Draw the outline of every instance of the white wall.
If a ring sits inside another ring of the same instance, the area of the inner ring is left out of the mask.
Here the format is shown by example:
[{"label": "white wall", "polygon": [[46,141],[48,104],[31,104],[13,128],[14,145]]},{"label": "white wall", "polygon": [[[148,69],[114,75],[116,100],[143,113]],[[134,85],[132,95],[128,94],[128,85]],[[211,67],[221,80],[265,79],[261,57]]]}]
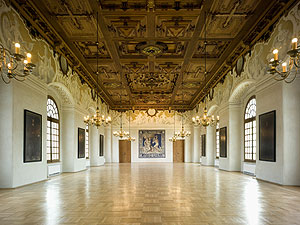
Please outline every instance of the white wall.
[{"label": "white wall", "polygon": [[104,131],[104,152],[105,162],[112,162],[112,137],[111,124],[110,126],[106,127]]},{"label": "white wall", "polygon": [[[275,110],[276,110],[276,162],[271,162],[256,160],[256,177],[260,179],[269,181],[281,184],[283,184],[283,124],[282,117],[283,119],[282,108],[282,102],[283,98],[282,91],[282,82],[278,82],[271,79],[263,79],[257,86],[256,98],[257,104],[257,123],[259,128],[259,115]],[[259,142],[257,142],[257,152],[259,157]],[[257,132],[257,140],[259,140],[259,132]]]},{"label": "white wall", "polygon": [[[7,188],[16,187],[36,182],[47,179],[46,143],[46,120],[47,116],[46,112],[47,92],[47,86],[34,77],[30,77],[24,82],[13,82],[6,86],[2,83],[1,86],[1,95],[0,99],[1,111],[1,130],[6,132],[1,132],[1,141],[3,141],[1,145],[1,160],[0,158],[1,169],[0,188]],[[23,158],[24,144],[23,146],[24,136],[24,110],[26,109],[42,115],[42,162],[23,163]]]},{"label": "white wall", "polygon": [[[104,132],[104,127],[102,126],[97,129],[96,127],[90,126],[91,131],[91,140],[92,142],[90,146],[90,165],[93,166],[99,166],[104,165],[105,161],[105,160],[104,156],[100,156],[100,134],[104,135]],[[106,150],[106,142],[105,135],[104,138],[104,154],[106,153],[105,148]]]},{"label": "white wall", "polygon": [[3,83],[5,82],[0,82],[0,121],[0,144],[1,142],[0,149],[0,188],[8,188],[13,186],[13,154],[12,150],[13,142],[13,84],[7,85]]},{"label": "white wall", "polygon": [[229,135],[230,137],[229,131],[229,127],[228,129],[229,123],[229,115],[228,104],[221,106],[219,112],[220,120],[219,124],[220,128],[227,127],[227,157],[219,157],[219,169],[224,170],[229,170],[229,151],[228,153],[229,147]]},{"label": "white wall", "polygon": [[86,158],[78,158],[78,128],[85,129],[85,125],[83,121],[84,114],[76,107],[72,106],[64,106],[62,110],[61,129],[61,133],[63,134],[62,143],[62,151],[63,159],[62,163],[63,167],[63,172],[77,172],[86,169]]},{"label": "white wall", "polygon": [[298,72],[298,75],[294,82],[290,84],[283,83],[283,102],[282,106],[283,112],[283,143],[284,147],[283,164],[283,183],[286,185],[300,185],[300,103],[300,77]]}]

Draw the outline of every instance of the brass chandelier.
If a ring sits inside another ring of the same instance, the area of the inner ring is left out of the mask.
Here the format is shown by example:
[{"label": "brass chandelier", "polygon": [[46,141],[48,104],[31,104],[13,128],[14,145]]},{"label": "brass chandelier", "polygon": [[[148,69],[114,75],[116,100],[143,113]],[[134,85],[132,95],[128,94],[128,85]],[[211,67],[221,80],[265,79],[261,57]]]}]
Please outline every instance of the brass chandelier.
[{"label": "brass chandelier", "polygon": [[[289,60],[288,67],[286,62],[282,61],[279,60],[278,55],[279,52],[278,49],[274,49],[273,52],[274,57],[270,60],[269,65],[270,63],[270,67],[268,70],[269,73],[273,75],[278,75],[274,77],[275,80],[280,81],[284,80],[286,83],[290,83],[294,81],[295,80],[298,68],[300,68],[300,46],[297,45],[298,39],[293,37],[292,42],[292,49],[287,52],[289,56]],[[281,70],[277,67],[281,64],[282,68]],[[293,70],[294,66],[295,68],[294,72]]]},{"label": "brass chandelier", "polygon": [[2,80],[7,84],[11,83],[12,78],[18,81],[24,81],[27,76],[31,74],[33,69],[35,68],[35,63],[34,65],[31,61],[32,55],[29,53],[27,53],[25,58],[25,55],[21,54],[20,49],[21,47],[19,43],[15,43],[15,53],[12,53],[0,43],[0,72]]},{"label": "brass chandelier", "polygon": [[[207,106],[207,102],[206,97],[204,98],[205,104],[204,113],[202,117],[197,116],[192,118],[194,125],[206,127],[210,125],[211,126],[216,126],[219,121],[219,115],[215,120],[214,115],[210,116],[208,115]],[[205,83],[206,85],[207,67],[207,46],[206,29],[206,12],[205,14],[205,21],[204,44],[205,62],[205,69],[204,73]]]},{"label": "brass chandelier", "polygon": [[[123,110],[121,110],[120,121],[120,130],[118,131],[114,131],[113,134],[115,137],[119,137],[120,140],[128,140],[130,136],[129,137],[129,132],[128,132],[124,130],[123,129]],[[120,92],[120,102],[122,105],[122,92]],[[121,88],[123,87],[123,83],[121,81]]]},{"label": "brass chandelier", "polygon": [[123,123],[122,119],[123,117],[123,113],[121,110],[120,121],[120,130],[118,131],[114,131],[113,134],[115,137],[119,137],[120,140],[128,140],[129,136],[129,132],[128,132],[124,130],[123,131],[123,126],[122,121]]},{"label": "brass chandelier", "polygon": [[131,119],[130,115],[131,113],[130,112],[132,111],[129,110],[129,130],[127,140],[130,141],[135,141],[135,137],[132,137],[130,134],[130,127],[131,129],[130,124]]},{"label": "brass chandelier", "polygon": [[186,131],[184,128],[183,115],[184,109],[183,110],[184,106],[184,100],[183,85],[183,74],[182,77],[182,85],[181,83],[182,91],[182,108],[181,123],[181,130],[177,132],[175,132],[176,140],[180,139],[182,140],[186,138],[184,137],[188,137],[192,134],[191,133],[190,131]]},{"label": "brass chandelier", "polygon": [[97,107],[96,112],[93,116],[89,116],[89,115],[84,117],[84,123],[88,125],[90,125],[90,124],[98,128],[102,125],[106,126],[110,124],[111,122],[111,118],[109,115],[106,119],[104,115],[101,115],[99,107],[99,77],[98,58],[99,49],[98,32],[98,11],[97,13],[97,38],[96,43],[97,49],[96,53],[97,63],[97,73],[96,71],[97,79]]},{"label": "brass chandelier", "polygon": [[177,139],[177,135],[175,131],[176,125],[175,126],[176,120],[176,112],[174,109],[174,135],[171,137],[169,139],[170,142],[175,142]]}]

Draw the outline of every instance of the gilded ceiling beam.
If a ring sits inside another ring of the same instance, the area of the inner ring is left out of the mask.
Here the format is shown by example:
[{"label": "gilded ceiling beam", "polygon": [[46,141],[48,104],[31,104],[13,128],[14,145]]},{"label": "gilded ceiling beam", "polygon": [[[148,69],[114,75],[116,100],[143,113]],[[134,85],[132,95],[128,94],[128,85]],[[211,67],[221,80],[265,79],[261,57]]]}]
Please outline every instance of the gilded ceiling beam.
[{"label": "gilded ceiling beam", "polygon": [[118,71],[120,75],[121,81],[122,83],[128,85],[125,85],[125,88],[130,100],[130,102],[132,102],[132,98],[130,89],[129,87],[126,79],[122,72],[122,64],[121,66],[119,55],[115,45],[113,41],[110,33],[105,23],[104,24],[105,19],[104,18],[103,13],[97,0],[88,0],[91,9],[93,9],[94,18],[96,18],[96,14],[98,11],[99,17],[99,26],[100,30],[104,37],[108,50],[109,51],[115,66],[115,67]]},{"label": "gilded ceiling beam", "polygon": [[[194,108],[208,93],[209,90],[216,86],[223,77],[234,68],[233,67],[238,59],[238,58],[250,51],[251,49],[261,38],[270,28],[275,23],[281,18],[281,16],[294,6],[299,0],[290,0],[285,3],[282,1],[276,1],[274,5],[274,0],[265,0],[260,2],[256,9],[254,11],[250,19],[246,23],[243,28],[234,39],[227,48],[217,62],[209,75],[207,84],[203,84],[197,92],[190,105],[190,108]],[[261,23],[265,22],[266,24],[262,27]],[[228,66],[229,63],[232,66]],[[271,18],[273,19],[266,19]]]}]

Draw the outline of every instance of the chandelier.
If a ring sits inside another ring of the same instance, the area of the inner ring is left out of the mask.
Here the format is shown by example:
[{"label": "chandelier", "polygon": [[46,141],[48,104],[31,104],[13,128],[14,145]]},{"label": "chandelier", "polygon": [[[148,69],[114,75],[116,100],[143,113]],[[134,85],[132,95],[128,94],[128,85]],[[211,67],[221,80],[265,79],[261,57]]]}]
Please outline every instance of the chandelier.
[{"label": "chandelier", "polygon": [[35,68],[35,64],[32,63],[31,60],[32,55],[29,53],[26,54],[26,60],[24,55],[20,53],[20,49],[21,47],[19,43],[15,43],[15,53],[12,54],[11,52],[0,43],[0,71],[2,80],[7,84],[11,83],[12,78],[18,81],[24,81],[27,76],[31,74],[33,69]]},{"label": "chandelier", "polygon": [[217,116],[215,120],[214,115],[210,116],[207,115],[207,108],[205,105],[204,112],[204,113],[202,117],[197,116],[192,118],[193,123],[196,125],[203,125],[201,126],[206,127],[210,125],[211,126],[216,126],[219,121],[219,116]]},{"label": "chandelier", "polygon": [[103,114],[101,115],[98,105],[99,105],[99,75],[98,56],[99,51],[98,32],[98,11],[97,13],[97,38],[96,43],[97,49],[96,53],[97,61],[97,73],[96,71],[97,79],[97,107],[96,112],[93,116],[89,116],[89,115],[84,117],[84,123],[88,125],[90,125],[90,124],[97,127],[98,128],[102,125],[106,126],[110,124],[111,122],[111,118],[109,115],[106,119],[105,116]]},{"label": "chandelier", "polygon": [[135,141],[135,137],[132,137],[130,134],[130,123],[131,119],[130,114],[130,109],[129,111],[129,130],[127,140],[130,141]]},{"label": "chandelier", "polygon": [[184,116],[183,117],[184,109],[184,100],[183,85],[183,74],[182,77],[182,85],[181,83],[182,91],[182,108],[181,123],[181,131],[177,132],[175,132],[174,138],[176,135],[176,140],[178,139],[182,139],[182,140],[191,135],[191,132],[190,131],[186,131],[184,128],[183,118]]},{"label": "chandelier", "polygon": [[[118,131],[114,131],[113,134],[115,137],[119,137],[120,140],[129,140],[129,138],[132,139],[133,139],[133,138],[129,136],[129,132],[123,130],[122,119],[123,112],[121,110],[120,121],[120,130]],[[120,95],[121,97],[121,94]]]},{"label": "chandelier", "polygon": [[[175,132],[176,140],[179,139],[185,139],[185,137],[188,137],[192,134],[190,133],[192,132],[188,131],[185,130],[183,125],[182,124],[181,131],[177,132]],[[183,119],[183,114],[182,117]]]},{"label": "chandelier", "polygon": [[175,142],[177,139],[177,135],[175,131],[175,127],[176,117],[176,112],[174,109],[174,135],[171,137],[169,139],[170,142]]},{"label": "chandelier", "polygon": [[[120,130],[118,131],[114,131],[113,134],[114,136],[119,137],[120,140],[126,140],[133,141],[136,139],[133,137],[131,137],[129,132],[125,131],[123,129],[123,110],[121,110],[120,121]],[[120,102],[122,105],[122,92],[120,92]],[[129,115],[129,130],[130,132],[130,113]],[[121,79],[121,89],[123,86],[122,80]]]},{"label": "chandelier", "polygon": [[[297,71],[300,66],[300,48],[297,44],[298,40],[297,38],[293,38],[292,41],[292,49],[287,52],[289,56],[289,60],[288,67],[286,62],[282,61],[279,60],[278,55],[279,52],[278,49],[274,49],[273,52],[274,57],[270,60],[269,65],[270,63],[270,67],[268,70],[269,73],[273,75],[277,74],[277,76],[273,78],[278,81],[282,81],[283,79],[286,83],[290,83],[294,81],[296,77]],[[281,64],[282,68],[281,70],[277,67]],[[292,71],[294,67],[295,67],[295,71]]]},{"label": "chandelier", "polygon": [[86,124],[90,124],[97,127],[97,128],[102,125],[106,126],[110,124],[111,122],[111,118],[109,115],[106,119],[105,116],[100,114],[100,111],[98,105],[97,108],[96,112],[93,117],[88,116],[84,117],[84,121]]},{"label": "chandelier", "polygon": [[[219,121],[219,115],[215,120],[214,115],[210,116],[208,116],[207,111],[207,102],[206,97],[204,98],[205,104],[204,113],[202,117],[197,116],[192,118],[193,123],[196,125],[206,127],[210,125],[211,126],[216,126]],[[205,14],[205,29],[204,36],[205,34],[204,41],[205,61],[205,70],[204,72],[205,84],[206,86],[207,68],[207,47],[206,30],[206,12]]]}]

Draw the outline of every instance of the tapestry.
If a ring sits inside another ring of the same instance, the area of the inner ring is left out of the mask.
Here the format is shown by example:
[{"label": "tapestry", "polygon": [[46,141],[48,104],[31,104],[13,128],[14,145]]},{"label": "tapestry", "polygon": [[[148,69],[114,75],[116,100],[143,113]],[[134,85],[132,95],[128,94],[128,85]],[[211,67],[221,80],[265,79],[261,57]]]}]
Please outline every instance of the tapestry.
[{"label": "tapestry", "polygon": [[165,130],[139,130],[139,158],[164,158],[166,157],[165,150]]}]

